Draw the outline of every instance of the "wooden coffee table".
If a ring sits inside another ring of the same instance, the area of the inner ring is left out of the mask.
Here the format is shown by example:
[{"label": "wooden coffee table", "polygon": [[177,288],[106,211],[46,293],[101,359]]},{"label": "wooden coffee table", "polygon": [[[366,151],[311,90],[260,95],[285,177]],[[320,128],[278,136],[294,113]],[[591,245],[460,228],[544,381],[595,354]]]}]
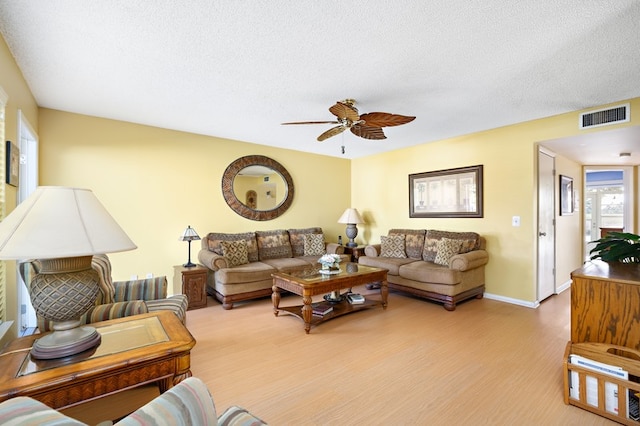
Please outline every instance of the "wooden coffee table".
[{"label": "wooden coffee table", "polygon": [[[190,351],[197,342],[173,312],[160,311],[152,313],[138,315],[92,324],[101,335],[101,344],[92,350],[65,358],[50,360],[37,360],[30,357],[30,350],[34,341],[43,335],[38,334],[13,340],[0,354],[0,402],[16,396],[29,396],[59,410],[80,405],[87,401],[105,397],[153,383],[157,384],[161,393],[191,375],[190,366]],[[119,407],[112,407],[116,412]]]},{"label": "wooden coffee table", "polygon": [[[276,317],[280,312],[293,315],[303,320],[305,332],[308,334],[312,325],[318,324],[327,320],[350,313],[381,306],[386,310],[388,293],[387,276],[387,270],[353,263],[341,264],[341,273],[333,275],[326,275],[320,274],[318,268],[310,269],[298,272],[272,274],[273,279],[272,294],[273,309]],[[346,300],[333,304],[333,311],[323,316],[312,316],[312,296],[319,295],[366,284],[380,281],[380,300],[371,300],[369,294],[363,304],[351,304]],[[286,290],[302,297],[303,305],[284,307],[279,306],[281,299],[281,290]]]}]

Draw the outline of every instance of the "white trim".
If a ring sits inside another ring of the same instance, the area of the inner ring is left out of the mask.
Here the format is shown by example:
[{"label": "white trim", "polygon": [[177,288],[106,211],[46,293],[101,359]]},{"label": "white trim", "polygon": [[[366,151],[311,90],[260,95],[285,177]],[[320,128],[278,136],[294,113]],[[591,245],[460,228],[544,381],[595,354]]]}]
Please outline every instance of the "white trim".
[{"label": "white trim", "polygon": [[506,297],[499,295],[488,293],[484,293],[484,297],[488,299],[504,302],[521,306],[531,308],[538,308],[540,305],[539,301],[530,302],[528,301],[517,299]]}]

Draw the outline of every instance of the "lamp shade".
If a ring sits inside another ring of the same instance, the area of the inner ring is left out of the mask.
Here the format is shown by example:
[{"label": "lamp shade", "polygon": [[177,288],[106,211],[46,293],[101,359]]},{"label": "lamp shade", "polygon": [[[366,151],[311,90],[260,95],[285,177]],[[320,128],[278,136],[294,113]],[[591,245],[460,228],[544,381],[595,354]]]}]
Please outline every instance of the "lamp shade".
[{"label": "lamp shade", "polygon": [[347,208],[338,220],[338,223],[347,224],[356,224],[365,223],[358,211],[354,208]]},{"label": "lamp shade", "polygon": [[131,250],[137,247],[107,211],[91,190],[66,187],[40,186],[28,198],[17,206],[0,224],[0,259],[49,259],[82,256]]},{"label": "lamp shade", "polygon": [[195,230],[189,226],[188,226],[180,237],[178,241],[188,241],[199,240],[201,239]]}]

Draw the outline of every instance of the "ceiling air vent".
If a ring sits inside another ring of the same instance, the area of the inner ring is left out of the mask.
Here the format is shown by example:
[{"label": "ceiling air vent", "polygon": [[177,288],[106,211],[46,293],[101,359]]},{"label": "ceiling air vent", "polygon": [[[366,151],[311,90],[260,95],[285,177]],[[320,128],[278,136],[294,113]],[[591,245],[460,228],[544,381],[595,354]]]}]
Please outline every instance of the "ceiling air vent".
[{"label": "ceiling air vent", "polygon": [[579,128],[583,129],[626,122],[630,121],[630,104],[625,104],[623,105],[617,106],[610,108],[598,110],[580,114],[579,121]]}]

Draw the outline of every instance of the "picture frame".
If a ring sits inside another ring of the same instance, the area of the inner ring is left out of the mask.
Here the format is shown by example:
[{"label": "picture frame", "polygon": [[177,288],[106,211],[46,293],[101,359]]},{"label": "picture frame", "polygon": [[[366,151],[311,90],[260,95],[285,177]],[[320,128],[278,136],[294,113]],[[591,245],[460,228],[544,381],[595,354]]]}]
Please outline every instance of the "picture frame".
[{"label": "picture frame", "polygon": [[18,147],[10,141],[6,141],[6,166],[5,171],[6,179],[6,183],[13,186],[18,186],[19,182],[19,161],[20,156]]},{"label": "picture frame", "polygon": [[573,182],[573,178],[565,175],[559,175],[559,191],[560,213],[561,216],[572,215],[574,211],[574,197]]},{"label": "picture frame", "polygon": [[483,165],[472,166],[412,174],[409,175],[409,218],[483,218]]}]

